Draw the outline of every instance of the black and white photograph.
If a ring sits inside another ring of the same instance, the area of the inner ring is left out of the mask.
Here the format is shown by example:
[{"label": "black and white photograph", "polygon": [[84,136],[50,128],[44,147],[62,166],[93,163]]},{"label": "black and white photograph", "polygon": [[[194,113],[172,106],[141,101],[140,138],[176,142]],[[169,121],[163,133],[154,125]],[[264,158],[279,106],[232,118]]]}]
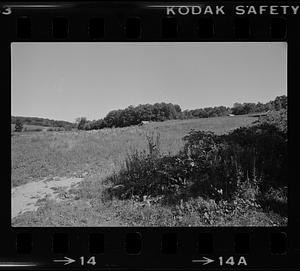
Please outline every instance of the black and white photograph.
[{"label": "black and white photograph", "polygon": [[258,227],[270,227],[287,226],[288,177],[287,80],[287,56],[288,46],[285,42],[12,42],[11,50],[11,227]]}]

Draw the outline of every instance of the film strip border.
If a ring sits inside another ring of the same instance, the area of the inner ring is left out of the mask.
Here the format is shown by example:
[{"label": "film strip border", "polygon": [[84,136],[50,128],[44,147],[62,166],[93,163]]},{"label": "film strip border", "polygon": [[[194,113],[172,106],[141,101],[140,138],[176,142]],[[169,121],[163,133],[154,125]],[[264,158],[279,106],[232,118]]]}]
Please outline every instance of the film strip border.
[{"label": "film strip border", "polygon": [[[9,245],[5,248],[6,252],[1,252],[2,256],[7,255],[5,264],[26,264],[30,266],[47,266],[53,265],[59,267],[63,265],[69,265],[73,268],[85,266],[86,267],[116,268],[133,267],[155,268],[162,267],[174,267],[179,268],[190,267],[195,268],[204,266],[211,267],[263,267],[267,268],[272,266],[281,267],[288,267],[289,242],[285,228],[269,229],[256,228],[252,229],[239,229],[233,233],[231,228],[213,230],[206,228],[188,228],[164,229],[160,228],[152,229],[146,228],[142,229],[126,228],[117,230],[112,228],[108,229],[59,229],[45,229],[41,230],[23,229],[16,229],[16,233],[12,238]],[[15,256],[16,261],[12,261],[7,254]]]},{"label": "film strip border", "polygon": [[[287,234],[283,231],[270,233],[269,240],[270,244],[268,248],[271,254],[284,255],[287,251]],[[124,247],[124,251],[128,254],[142,254],[142,234],[138,231],[132,231],[125,234]],[[234,235],[233,243],[234,247],[233,252],[239,254],[248,254],[250,251],[250,242],[254,241],[249,233],[242,232]],[[22,232],[16,235],[16,251],[21,254],[32,253],[35,241],[31,233]],[[69,238],[67,233],[54,233],[51,239],[51,251],[54,253],[61,253],[65,254],[68,253],[70,243]],[[161,247],[160,249],[163,254],[175,254],[178,248],[178,238],[176,233],[170,233],[161,234]],[[196,250],[200,253],[207,253],[209,254],[214,252],[214,241],[212,233],[202,233],[204,232],[198,234],[198,238],[196,240]],[[104,244],[105,235],[102,233],[92,233],[88,235],[88,248],[90,253],[105,253]]]},{"label": "film strip border", "polygon": [[[274,16],[267,12],[262,15],[247,14],[239,15],[231,10],[235,2],[225,3],[221,5],[213,5],[206,2],[194,7],[193,3],[180,5],[172,4],[163,5],[158,3],[136,2],[130,2],[126,3],[118,2],[111,4],[107,2],[94,3],[60,4],[52,4],[2,5],[0,20],[9,17],[11,29],[8,33],[5,29],[1,30],[13,40],[18,41],[117,41],[227,41],[282,41],[296,35],[295,29],[290,27],[297,22],[298,14],[294,14],[298,5],[285,3],[281,5],[273,6],[269,3],[262,6],[258,4],[242,5],[246,7],[253,7],[254,10],[259,10],[263,6],[265,11],[267,7],[285,7],[280,14],[279,10]],[[210,7],[212,13],[196,15],[191,12],[193,7],[203,8]],[[217,13],[216,10],[223,10]],[[289,7],[291,11],[287,12]]]},{"label": "film strip border", "polygon": [[172,17],[165,17],[161,19],[159,24],[153,27],[140,17],[130,17],[126,18],[120,23],[118,27],[114,26],[114,33],[108,19],[100,16],[89,18],[85,18],[79,22],[75,19],[71,19],[62,16],[54,18],[49,21],[45,21],[41,26],[41,21],[29,16],[22,16],[17,18],[16,24],[15,39],[20,40],[40,39],[42,38],[60,41],[67,41],[80,38],[92,41],[98,41],[116,39],[124,39],[130,41],[144,41],[150,38],[153,39],[169,41],[177,41],[189,39],[200,41],[210,40],[215,41],[231,38],[237,40],[243,41],[257,39],[269,39],[275,41],[285,40],[287,36],[287,22],[285,18],[270,18],[269,22],[262,24],[257,23],[256,21],[246,17],[237,18],[225,21],[211,18],[200,18],[192,20],[192,24],[188,23],[186,24],[185,20]]},{"label": "film strip border", "polygon": [[[300,235],[297,240],[290,226],[296,229],[299,222],[295,215],[289,216],[289,228],[243,228],[237,229],[225,228],[199,228],[191,229],[181,228],[159,229],[155,228],[139,229],[130,228],[92,229],[62,229],[12,228],[2,231],[2,244],[0,248],[1,262],[3,258],[8,266],[13,260],[30,264],[44,266],[56,264],[58,268],[66,264],[72,268],[85,266],[90,268],[95,267],[109,268],[132,267],[160,267],[191,268],[206,267],[220,268],[222,260],[223,267],[244,267],[241,257],[245,257],[248,266],[264,268],[292,268],[298,254],[294,251],[290,251],[290,247],[297,247],[299,252]],[[164,8],[151,8],[143,4],[125,5],[114,8],[108,4],[99,6],[79,5],[72,7],[66,6],[59,8],[12,8],[11,13],[0,17],[0,33],[11,41],[57,41],[62,42],[75,41],[127,41],[131,42],[146,41],[289,41],[297,36],[297,24],[300,18],[288,16],[234,16],[231,12],[224,16],[166,16]],[[289,46],[289,67],[293,63],[297,43],[293,41]],[[295,76],[289,74],[289,89],[295,88]],[[289,191],[296,191],[295,184],[291,182]],[[87,263],[94,255],[98,264],[93,265],[93,259]],[[9,13],[8,9],[1,12]],[[290,98],[294,95],[289,93]]]}]

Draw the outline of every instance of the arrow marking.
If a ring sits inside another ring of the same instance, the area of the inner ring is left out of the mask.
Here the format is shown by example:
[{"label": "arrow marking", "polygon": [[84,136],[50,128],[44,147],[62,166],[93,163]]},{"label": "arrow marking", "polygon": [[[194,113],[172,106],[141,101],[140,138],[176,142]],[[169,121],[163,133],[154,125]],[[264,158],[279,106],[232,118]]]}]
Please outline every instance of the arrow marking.
[{"label": "arrow marking", "polygon": [[67,265],[72,263],[76,261],[76,260],[66,257],[63,258],[65,259],[55,260],[52,261],[56,262],[64,262],[64,265]]},{"label": "arrow marking", "polygon": [[203,266],[204,265],[214,262],[214,260],[206,257],[202,257],[204,258],[200,260],[192,260],[192,262],[203,262]]}]

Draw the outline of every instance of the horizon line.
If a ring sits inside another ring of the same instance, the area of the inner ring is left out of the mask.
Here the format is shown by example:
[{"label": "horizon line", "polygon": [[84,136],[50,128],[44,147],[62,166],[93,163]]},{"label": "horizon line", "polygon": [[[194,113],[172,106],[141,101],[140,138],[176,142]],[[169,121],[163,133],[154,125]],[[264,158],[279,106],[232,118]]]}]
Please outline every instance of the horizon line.
[{"label": "horizon line", "polygon": [[[47,119],[53,121],[59,121],[68,122],[72,124],[76,123],[76,119],[79,118],[85,117],[89,121],[95,121],[100,119],[104,119],[107,114],[112,111],[119,110],[123,110],[131,106],[136,107],[140,105],[145,105],[150,104],[148,105],[153,105],[157,103],[161,104],[162,103],[169,104],[178,105],[181,107],[180,104],[169,102],[156,102],[154,103],[146,103],[134,105],[129,105],[126,107],[119,109],[112,109],[108,112],[106,114],[104,117],[96,119],[88,119],[88,118],[84,116],[80,116],[76,117],[74,121],[64,120],[59,119],[55,119],[47,117],[27,116],[21,115],[23,116],[17,115],[12,115],[11,113],[11,117],[19,117],[32,118],[36,118]],[[276,98],[277,97],[284,96],[288,96],[287,93],[286,94],[278,95],[272,100],[269,100],[268,102],[264,103],[259,101],[257,102],[234,102],[232,105],[232,106],[221,105],[207,106],[199,108],[189,109],[183,109],[181,108],[181,111],[190,110],[203,109],[208,108],[219,107],[223,106],[227,108],[233,108],[233,105],[236,103],[242,103],[240,104],[249,103],[260,103],[265,104],[269,102],[274,101]]]}]

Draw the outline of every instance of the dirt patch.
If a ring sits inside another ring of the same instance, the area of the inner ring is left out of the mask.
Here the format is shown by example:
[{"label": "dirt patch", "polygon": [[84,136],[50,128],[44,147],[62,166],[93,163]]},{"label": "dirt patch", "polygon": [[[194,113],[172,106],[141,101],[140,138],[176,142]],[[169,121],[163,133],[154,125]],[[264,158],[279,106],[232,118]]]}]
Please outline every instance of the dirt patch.
[{"label": "dirt patch", "polygon": [[13,218],[28,211],[35,211],[41,204],[41,203],[47,199],[54,199],[58,201],[68,198],[68,190],[75,187],[85,179],[83,178],[70,178],[64,177],[60,178],[56,177],[51,179],[47,178],[40,181],[32,182],[11,189],[11,217]]}]

